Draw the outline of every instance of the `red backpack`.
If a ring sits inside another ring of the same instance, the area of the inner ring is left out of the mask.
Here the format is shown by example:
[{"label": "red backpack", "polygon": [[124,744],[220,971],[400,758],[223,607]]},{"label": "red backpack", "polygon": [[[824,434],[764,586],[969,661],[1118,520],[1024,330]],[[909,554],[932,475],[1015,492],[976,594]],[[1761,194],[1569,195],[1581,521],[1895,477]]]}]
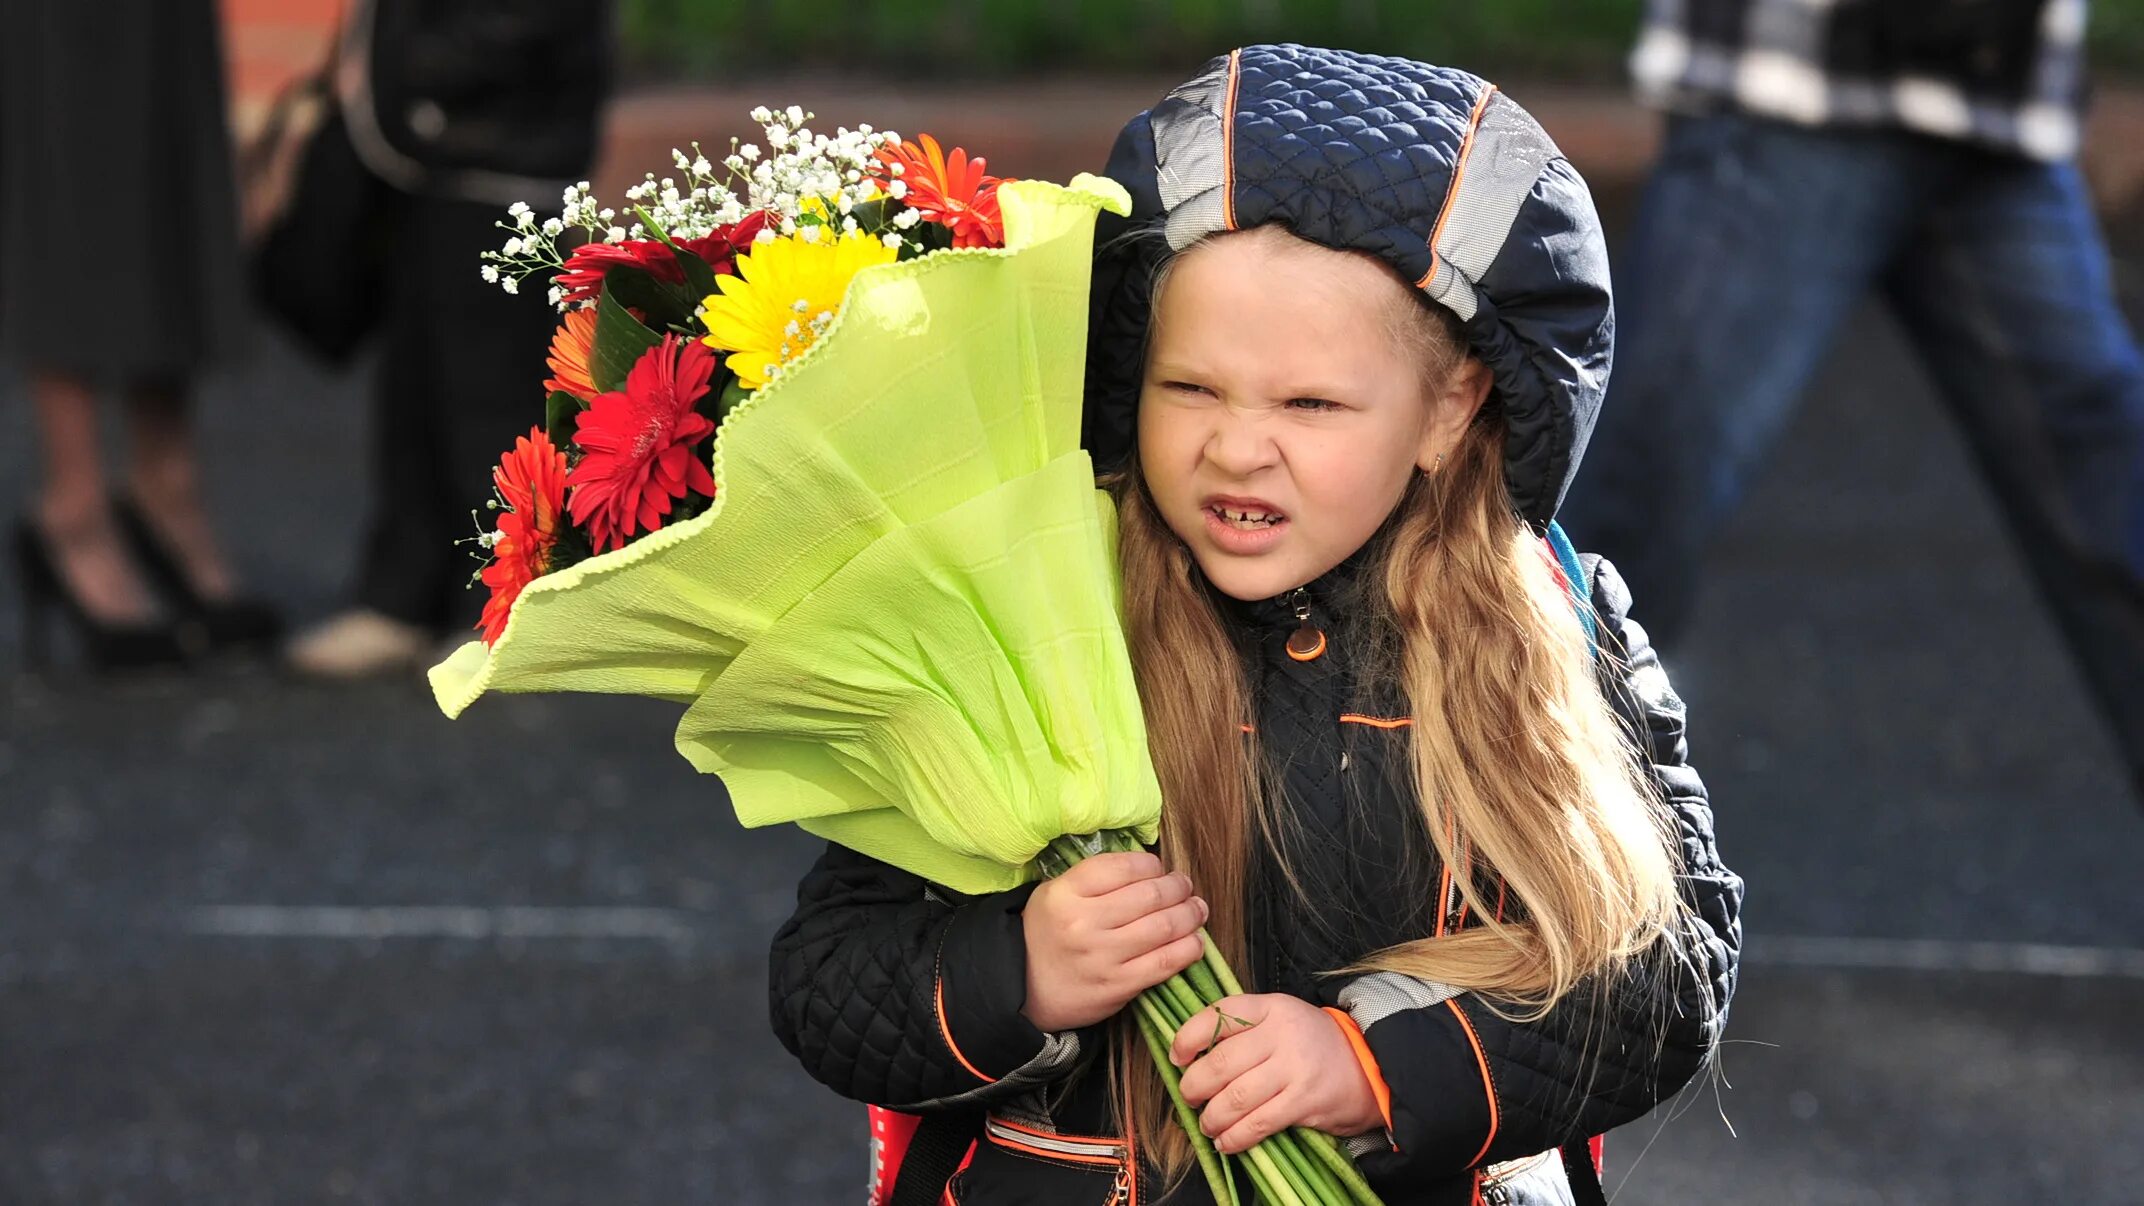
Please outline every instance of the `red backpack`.
[{"label": "red backpack", "polygon": [[972,1112],[926,1118],[877,1106],[867,1106],[870,1147],[870,1206],[952,1206],[947,1184],[953,1175],[965,1167],[979,1137],[980,1121]]}]

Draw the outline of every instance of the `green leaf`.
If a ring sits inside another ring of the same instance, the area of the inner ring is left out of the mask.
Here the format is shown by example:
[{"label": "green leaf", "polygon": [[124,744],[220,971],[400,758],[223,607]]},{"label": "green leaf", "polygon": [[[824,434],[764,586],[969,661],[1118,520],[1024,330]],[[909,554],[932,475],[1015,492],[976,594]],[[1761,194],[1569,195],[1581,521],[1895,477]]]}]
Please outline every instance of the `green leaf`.
[{"label": "green leaf", "polygon": [[598,301],[598,316],[590,367],[592,380],[599,390],[610,392],[621,390],[632,367],[647,351],[661,344],[661,336],[633,317],[613,293],[607,278]]},{"label": "green leaf", "polygon": [[662,520],[665,526],[681,523],[697,516],[706,510],[712,503],[712,499],[702,495],[688,491],[686,495],[674,499],[671,513]]},{"label": "green leaf", "polygon": [[561,391],[553,391],[547,399],[546,416],[546,430],[551,443],[560,450],[567,450],[574,440],[579,414],[588,405],[574,395]]},{"label": "green leaf", "polygon": [[856,204],[849,215],[856,219],[861,229],[875,234],[881,233],[891,226],[892,219],[901,207],[898,202],[885,196]]},{"label": "green leaf", "polygon": [[696,315],[707,297],[717,292],[716,274],[708,263],[698,255],[683,248],[641,207],[635,206],[634,211],[643,226],[672,253],[687,281],[682,290],[688,302],[688,315]]},{"label": "green leaf", "polygon": [[[900,258],[905,259],[919,258],[932,252],[952,248],[954,235],[950,228],[939,223],[927,220],[918,222],[903,233],[907,237]],[[921,244],[921,250],[916,250],[916,244]]]},{"label": "green leaf", "polygon": [[698,308],[697,302],[689,296],[685,287],[661,281],[642,269],[627,265],[616,265],[605,273],[605,285],[619,303],[630,310],[638,310],[645,316],[646,324],[656,330],[691,324]]},{"label": "green leaf", "polygon": [[704,304],[706,298],[719,292],[716,281],[717,275],[706,261],[696,254],[672,244],[670,248],[686,278],[685,290],[691,300],[691,313],[696,315]]},{"label": "green leaf", "polygon": [[[750,396],[751,391],[742,387],[734,373],[723,363],[711,379],[709,390],[697,400],[694,408],[696,412],[720,425],[734,408]],[[715,351],[718,362],[726,362],[727,353]]]},{"label": "green leaf", "polygon": [[554,573],[590,558],[593,553],[587,533],[581,528],[573,525],[570,521],[561,525],[547,562],[546,574]]},{"label": "green leaf", "polygon": [[739,405],[751,396],[754,391],[744,387],[739,379],[731,374],[727,384],[720,393],[716,417],[718,423],[724,420]]}]

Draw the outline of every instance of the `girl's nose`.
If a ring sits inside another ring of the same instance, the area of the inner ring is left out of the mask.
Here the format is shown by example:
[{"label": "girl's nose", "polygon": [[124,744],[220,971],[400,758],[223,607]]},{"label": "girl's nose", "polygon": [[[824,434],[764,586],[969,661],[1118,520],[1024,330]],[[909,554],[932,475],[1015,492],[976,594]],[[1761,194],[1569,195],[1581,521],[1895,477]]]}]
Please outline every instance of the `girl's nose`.
[{"label": "girl's nose", "polygon": [[1278,462],[1278,448],[1265,424],[1258,417],[1228,414],[1218,419],[1210,434],[1204,450],[1206,459],[1217,469],[1234,477],[1244,477]]}]

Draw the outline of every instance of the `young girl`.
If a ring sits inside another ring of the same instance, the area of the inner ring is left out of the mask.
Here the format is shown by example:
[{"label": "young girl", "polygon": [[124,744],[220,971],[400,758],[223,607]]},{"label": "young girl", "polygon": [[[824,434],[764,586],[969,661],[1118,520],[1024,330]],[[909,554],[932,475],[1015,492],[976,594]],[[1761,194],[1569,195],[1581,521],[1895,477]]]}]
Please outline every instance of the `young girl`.
[{"label": "young girl", "polygon": [[1127,625],[1166,808],[1159,853],[1102,855],[1039,887],[963,900],[865,856],[831,847],[806,879],[772,955],[776,1031],[813,1075],[843,1095],[924,1114],[934,1153],[979,1139],[947,1194],[956,1203],[1211,1203],[1134,1031],[1112,1020],[1133,996],[1195,960],[1204,923],[1253,991],[1191,1021],[1172,1051],[1203,1129],[1230,1153],[1296,1123],[1342,1136],[1388,1204],[1600,1201],[1589,1138],[1641,1115],[1691,1080],[1717,1044],[1734,978],[1741,883],[1717,861],[1704,788],[1684,759],[1683,715],[1610,567],[1573,557],[1548,525],[1584,444],[1607,372],[1612,325],[1603,242],[1585,186],[1530,117],[1475,76],[1404,60],[1268,45],[1226,55],[1125,129],[1109,170],[1136,198],[1131,224],[1100,244],[1090,358],[1088,443],[1118,499]]}]

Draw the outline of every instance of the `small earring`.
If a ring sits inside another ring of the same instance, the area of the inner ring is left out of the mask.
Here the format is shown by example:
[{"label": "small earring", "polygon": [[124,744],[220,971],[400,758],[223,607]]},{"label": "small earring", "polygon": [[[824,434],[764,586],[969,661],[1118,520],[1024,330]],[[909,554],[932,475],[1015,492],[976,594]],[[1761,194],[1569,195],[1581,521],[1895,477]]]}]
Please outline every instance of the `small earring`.
[{"label": "small earring", "polygon": [[1443,453],[1437,454],[1429,475],[1433,477],[1440,471],[1443,462],[1445,458]]}]

